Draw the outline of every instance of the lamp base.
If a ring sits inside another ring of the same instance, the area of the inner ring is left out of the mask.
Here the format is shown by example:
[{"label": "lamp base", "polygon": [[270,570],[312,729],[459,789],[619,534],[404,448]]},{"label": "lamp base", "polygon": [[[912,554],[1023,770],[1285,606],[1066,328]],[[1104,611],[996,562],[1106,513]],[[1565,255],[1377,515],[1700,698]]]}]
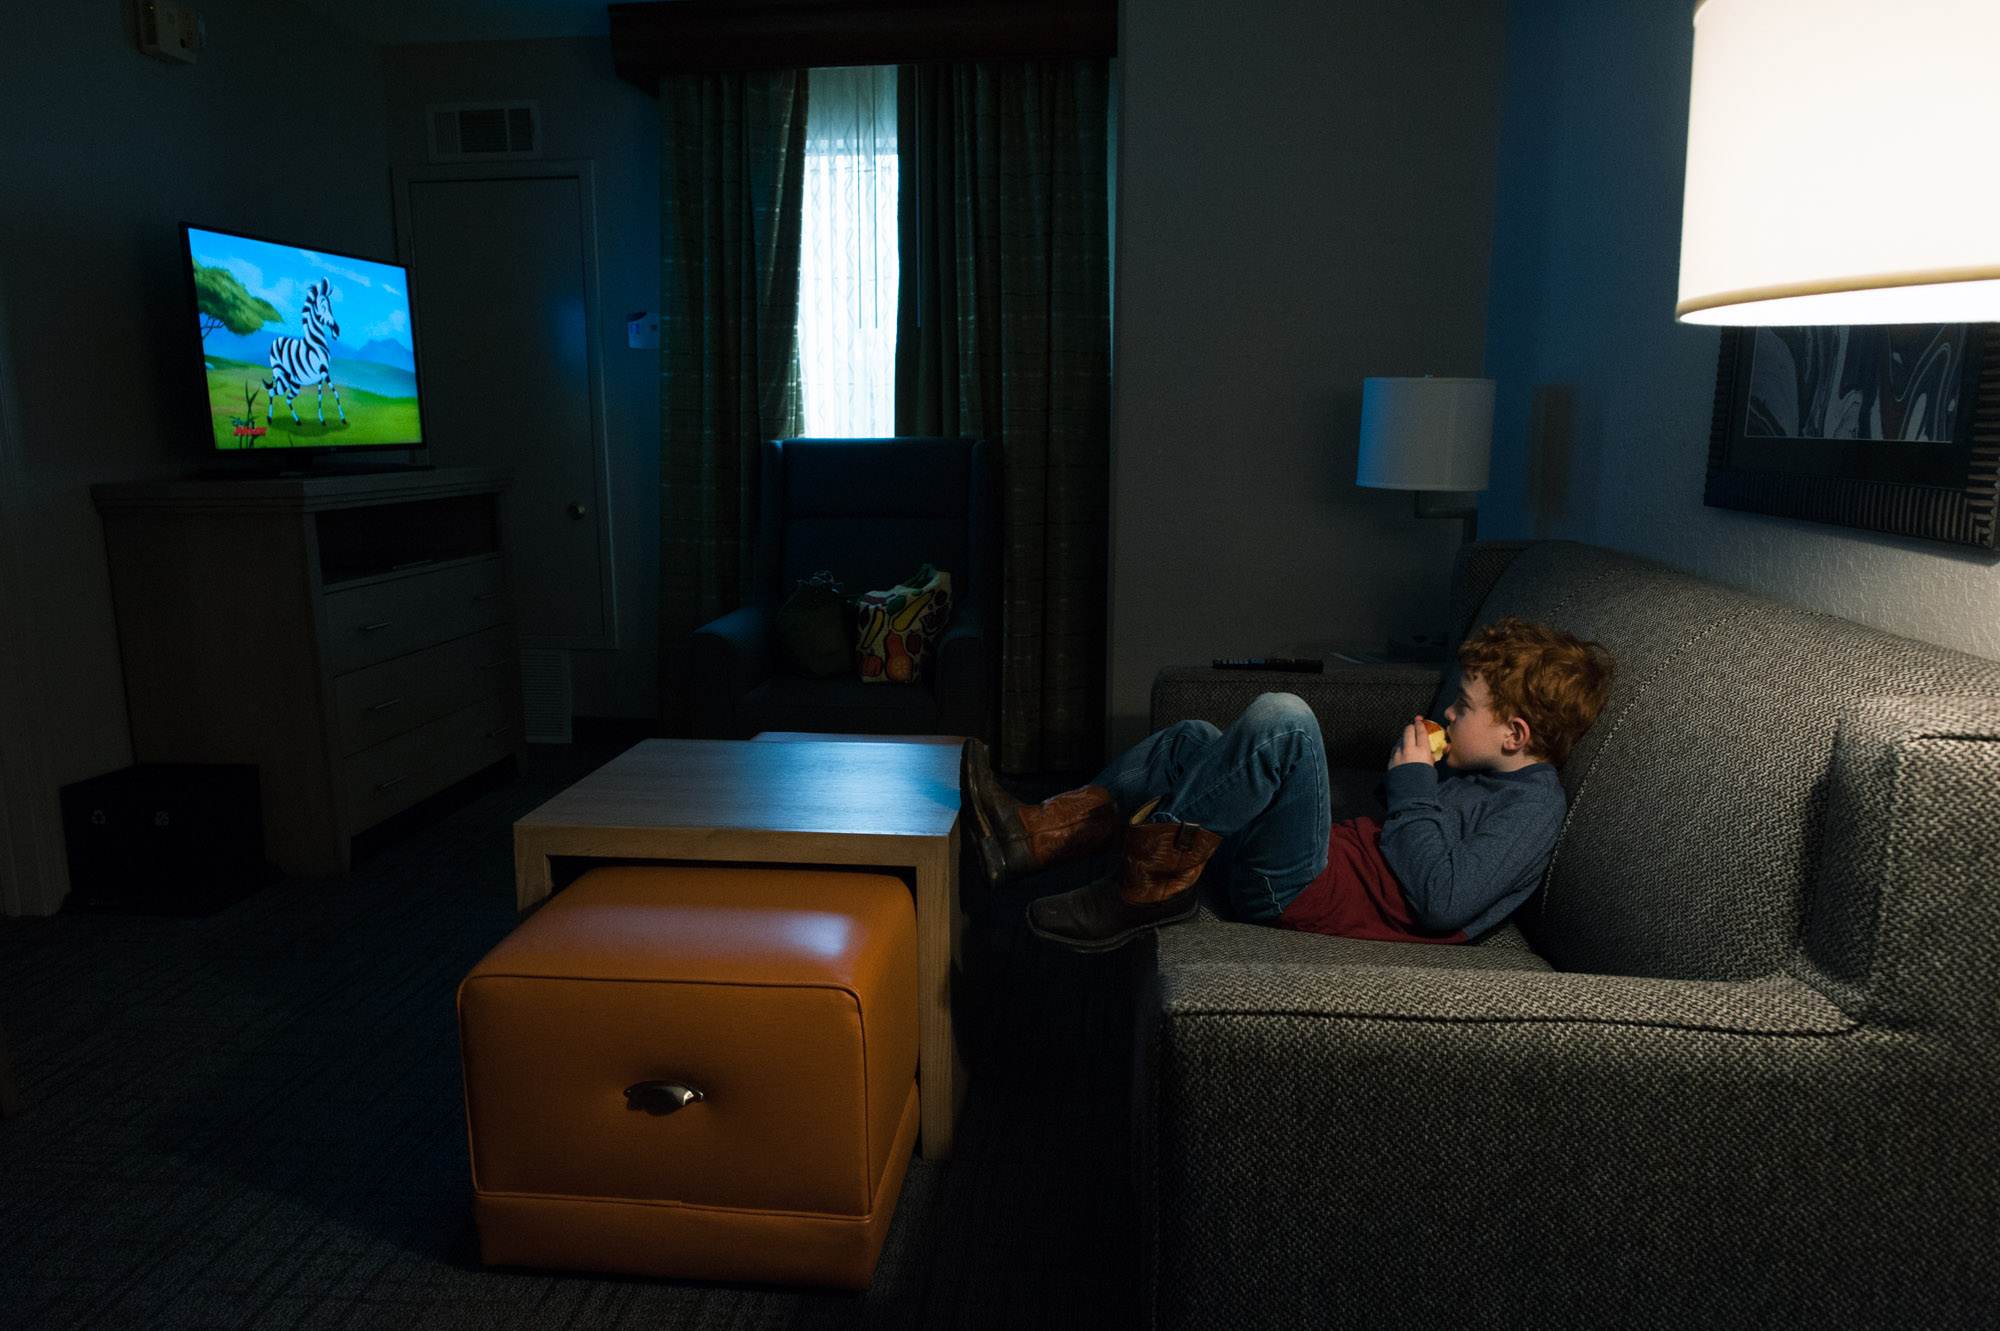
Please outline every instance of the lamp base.
[{"label": "lamp base", "polygon": [[1426,491],[1414,491],[1414,511],[1417,518],[1457,518],[1463,521],[1462,543],[1471,544],[1477,539],[1478,510],[1476,503],[1464,504],[1454,507],[1443,507],[1432,502],[1433,496],[1440,492]]},{"label": "lamp base", "polygon": [[1433,664],[1442,663],[1447,655],[1448,647],[1446,633],[1440,631],[1432,633],[1414,633],[1406,635],[1392,635],[1387,641],[1385,654],[1389,662]]}]

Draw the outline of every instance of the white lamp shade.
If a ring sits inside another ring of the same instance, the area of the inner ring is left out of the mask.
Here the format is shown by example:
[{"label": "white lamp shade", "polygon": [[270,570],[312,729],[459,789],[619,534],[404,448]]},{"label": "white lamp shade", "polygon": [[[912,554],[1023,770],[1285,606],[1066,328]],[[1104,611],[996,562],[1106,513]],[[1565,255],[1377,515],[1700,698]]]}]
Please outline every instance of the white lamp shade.
[{"label": "white lamp shade", "polygon": [[1491,379],[1433,377],[1411,378],[1376,377],[1364,379],[1357,484],[1364,487],[1422,491],[1477,491],[1487,488],[1495,386]]},{"label": "white lamp shade", "polygon": [[1995,0],[1702,0],[1696,10],[1677,318],[1687,322],[1744,325],[1982,322],[2000,320],[2000,167],[1994,146],[2000,129],[2000,3]]}]

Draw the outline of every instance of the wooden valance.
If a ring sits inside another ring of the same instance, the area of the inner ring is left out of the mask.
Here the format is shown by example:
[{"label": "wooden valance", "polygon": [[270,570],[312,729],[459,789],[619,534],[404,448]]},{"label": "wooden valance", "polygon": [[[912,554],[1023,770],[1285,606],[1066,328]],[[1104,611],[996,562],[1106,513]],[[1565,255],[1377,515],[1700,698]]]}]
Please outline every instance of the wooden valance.
[{"label": "wooden valance", "polygon": [[654,93],[664,74],[1002,59],[1109,57],[1117,50],[1117,0],[739,0],[657,0],[651,3],[617,3],[606,6],[616,74]]}]

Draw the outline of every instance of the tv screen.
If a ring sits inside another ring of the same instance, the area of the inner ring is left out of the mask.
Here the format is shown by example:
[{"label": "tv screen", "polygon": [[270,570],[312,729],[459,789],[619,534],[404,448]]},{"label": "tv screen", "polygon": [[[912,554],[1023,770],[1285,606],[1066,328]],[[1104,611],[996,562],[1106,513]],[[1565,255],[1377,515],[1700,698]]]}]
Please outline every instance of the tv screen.
[{"label": "tv screen", "polygon": [[199,336],[209,438],[215,450],[421,448],[423,436],[406,269],[400,266],[184,225],[183,229]]}]

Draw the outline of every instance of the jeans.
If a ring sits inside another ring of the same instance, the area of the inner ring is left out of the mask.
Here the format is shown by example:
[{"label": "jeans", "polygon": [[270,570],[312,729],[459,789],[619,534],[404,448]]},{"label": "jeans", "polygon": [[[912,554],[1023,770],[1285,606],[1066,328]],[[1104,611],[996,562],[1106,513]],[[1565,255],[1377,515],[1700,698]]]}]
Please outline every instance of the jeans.
[{"label": "jeans", "polygon": [[1148,821],[1191,821],[1225,838],[1214,859],[1224,881],[1233,915],[1249,922],[1271,922],[1325,868],[1332,820],[1324,746],[1317,721],[1309,706],[1290,693],[1263,693],[1224,731],[1205,721],[1182,721],[1158,731],[1114,761],[1094,781],[1112,794],[1120,811],[1129,816],[1157,795],[1161,802]]}]

